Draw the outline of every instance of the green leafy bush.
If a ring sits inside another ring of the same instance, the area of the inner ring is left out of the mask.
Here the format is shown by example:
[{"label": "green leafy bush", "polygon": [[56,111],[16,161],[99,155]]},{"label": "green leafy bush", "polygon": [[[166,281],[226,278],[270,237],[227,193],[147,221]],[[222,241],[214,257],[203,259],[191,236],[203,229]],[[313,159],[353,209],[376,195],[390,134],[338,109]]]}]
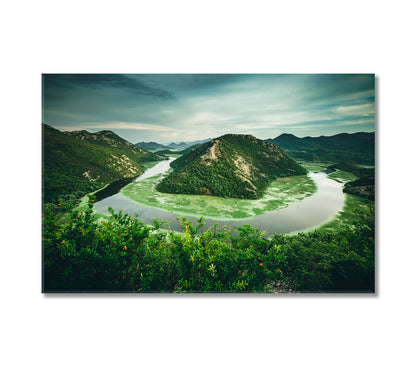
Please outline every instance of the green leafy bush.
[{"label": "green leafy bush", "polygon": [[[67,222],[59,224],[54,213],[49,208],[45,208],[43,232],[43,258],[44,292],[58,292],[62,291],[77,292],[89,291],[106,292],[264,292],[269,290],[268,286],[272,280],[284,277],[280,268],[284,262],[284,257],[278,248],[262,237],[264,233],[247,225],[236,229],[219,229],[218,224],[198,234],[203,225],[203,217],[194,226],[184,217],[180,218],[183,233],[160,230],[164,224],[156,220],[153,228],[130,216],[110,210],[112,215],[108,221],[95,222],[92,213],[93,198],[91,198],[88,210],[84,212],[72,211]],[[64,210],[69,208],[60,206]]]},{"label": "green leafy bush", "polygon": [[272,240],[273,244],[280,247],[286,259],[282,269],[286,275],[293,282],[296,289],[302,292],[375,292],[375,240],[374,217],[374,203],[368,201],[367,209],[358,208],[354,209],[354,217],[360,217],[360,221],[353,222],[350,227],[335,231],[319,230],[308,233],[300,233],[296,235],[275,235]]},{"label": "green leafy bush", "polygon": [[170,231],[167,223],[155,220],[153,226],[149,226],[126,214],[116,213],[110,208],[111,215],[108,219],[96,221],[92,209],[95,198],[91,197],[86,211],[74,211],[63,203],[45,205],[43,221],[43,292],[260,292],[283,291],[273,285],[292,284],[295,290],[302,292],[353,291],[374,292],[374,226],[361,226],[335,233],[319,231],[306,234],[290,235],[276,235],[270,240],[264,238],[264,233],[248,225],[236,228],[220,227],[216,224],[203,231],[203,217],[193,224],[183,216],[179,219],[183,232]]}]

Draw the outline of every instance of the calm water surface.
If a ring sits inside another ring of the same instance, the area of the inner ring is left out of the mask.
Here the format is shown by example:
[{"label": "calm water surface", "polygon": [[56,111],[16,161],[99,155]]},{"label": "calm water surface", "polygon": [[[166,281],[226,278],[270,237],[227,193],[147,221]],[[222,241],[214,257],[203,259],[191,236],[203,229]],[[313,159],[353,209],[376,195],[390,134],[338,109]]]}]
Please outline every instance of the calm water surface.
[{"label": "calm water surface", "polygon": [[[261,230],[266,230],[268,234],[279,233],[288,233],[296,231],[303,231],[319,225],[323,223],[329,219],[343,207],[344,197],[342,190],[343,185],[333,180],[328,178],[326,173],[322,172],[310,172],[309,177],[313,179],[318,188],[316,193],[300,201],[291,203],[288,207],[283,209],[266,213],[252,218],[233,220],[205,219],[205,228],[212,226],[214,222],[218,222],[220,227],[224,225],[232,227],[248,224]],[[118,193],[94,204],[95,211],[99,213],[108,213],[108,207],[110,206],[117,212],[120,210],[133,216],[139,213],[139,219],[147,224],[152,224],[152,218],[162,219],[170,222],[170,228],[176,230],[180,231],[181,227],[177,221],[176,217],[181,215],[157,208],[145,206],[132,201]],[[170,158],[145,171],[136,181],[144,179],[165,172],[170,168],[170,164],[174,159]],[[185,216],[194,222],[197,218],[187,215]]]}]

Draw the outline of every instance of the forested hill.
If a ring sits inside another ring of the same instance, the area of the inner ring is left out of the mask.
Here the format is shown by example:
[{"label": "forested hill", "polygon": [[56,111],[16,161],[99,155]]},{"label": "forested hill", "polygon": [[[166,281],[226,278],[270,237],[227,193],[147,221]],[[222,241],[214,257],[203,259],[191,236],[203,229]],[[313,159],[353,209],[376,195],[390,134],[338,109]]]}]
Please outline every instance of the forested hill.
[{"label": "forested hill", "polygon": [[375,132],[358,132],[353,134],[342,133],[331,136],[308,137],[300,138],[290,134],[282,134],[275,138],[266,140],[288,151],[288,154],[296,158],[303,159],[310,161],[329,161],[334,162],[353,161],[364,164],[374,164],[375,152]]},{"label": "forested hill", "polygon": [[172,173],[163,179],[157,188],[162,192],[204,195],[209,195],[255,199],[261,197],[271,180],[277,177],[284,177],[294,175],[306,174],[306,170],[289,157],[279,148],[275,145],[256,138],[250,135],[236,135],[228,134],[210,141],[175,160],[171,165],[174,169]]},{"label": "forested hill", "polygon": [[43,170],[43,202],[55,202],[57,198],[65,196],[78,197],[95,190],[111,182],[124,178],[132,177],[142,174],[144,170],[142,163],[148,161],[160,159],[159,157],[136,146],[121,138],[111,131],[104,131],[93,133],[86,131],[62,132],[50,126],[43,124],[42,128],[43,146],[42,164]]}]

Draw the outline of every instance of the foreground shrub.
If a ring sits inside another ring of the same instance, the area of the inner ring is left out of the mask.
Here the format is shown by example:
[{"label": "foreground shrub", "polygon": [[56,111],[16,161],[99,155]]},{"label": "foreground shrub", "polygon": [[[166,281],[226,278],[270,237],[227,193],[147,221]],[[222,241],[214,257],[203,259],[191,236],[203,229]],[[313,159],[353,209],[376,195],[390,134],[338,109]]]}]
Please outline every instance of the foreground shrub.
[{"label": "foreground shrub", "polygon": [[202,217],[194,226],[184,217],[180,218],[183,233],[169,231],[161,232],[162,222],[158,221],[151,227],[128,215],[117,214],[111,209],[111,219],[96,223],[92,215],[92,205],[94,200],[90,199],[87,211],[83,212],[72,211],[66,223],[59,224],[56,220],[56,215],[46,208],[44,213],[43,236],[43,288],[45,292],[121,292],[264,292],[269,290],[268,286],[272,280],[285,279],[280,268],[284,262],[284,257],[279,248],[263,238],[264,233],[248,225],[235,229],[218,229],[218,224],[198,234],[203,225]]},{"label": "foreground shrub", "polygon": [[317,231],[305,234],[301,233],[294,236],[276,235],[272,241],[275,245],[279,246],[287,261],[282,266],[283,271],[294,283],[297,290],[311,292],[375,292],[375,249],[374,230],[368,227],[362,227],[354,229],[346,229],[339,233],[332,233]]},{"label": "foreground shrub", "polygon": [[203,217],[193,224],[184,217],[179,218],[183,232],[170,231],[165,223],[155,220],[153,226],[149,226],[126,214],[116,213],[110,208],[111,218],[97,222],[92,213],[94,198],[90,198],[87,211],[72,211],[70,207],[60,203],[55,206],[45,205],[43,221],[43,292],[257,292],[284,291],[287,285],[301,292],[374,292],[375,269],[374,256],[374,226],[360,226],[331,233],[322,231],[293,235],[275,235],[270,241],[264,238],[264,233],[248,225],[232,229],[225,227],[220,229],[217,224],[203,231]]}]

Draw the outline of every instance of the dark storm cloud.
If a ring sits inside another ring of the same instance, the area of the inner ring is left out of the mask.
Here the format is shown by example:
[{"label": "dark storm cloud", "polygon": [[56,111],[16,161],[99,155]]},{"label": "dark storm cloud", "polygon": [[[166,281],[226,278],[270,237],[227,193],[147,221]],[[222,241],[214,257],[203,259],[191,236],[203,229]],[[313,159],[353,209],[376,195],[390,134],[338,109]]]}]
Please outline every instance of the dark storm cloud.
[{"label": "dark storm cloud", "polygon": [[174,99],[174,94],[166,90],[150,86],[135,78],[119,74],[45,74],[43,77],[43,82],[45,87],[60,89],[71,88],[73,89],[90,87],[98,89],[115,88],[125,89],[140,95],[147,95],[165,99]]}]

